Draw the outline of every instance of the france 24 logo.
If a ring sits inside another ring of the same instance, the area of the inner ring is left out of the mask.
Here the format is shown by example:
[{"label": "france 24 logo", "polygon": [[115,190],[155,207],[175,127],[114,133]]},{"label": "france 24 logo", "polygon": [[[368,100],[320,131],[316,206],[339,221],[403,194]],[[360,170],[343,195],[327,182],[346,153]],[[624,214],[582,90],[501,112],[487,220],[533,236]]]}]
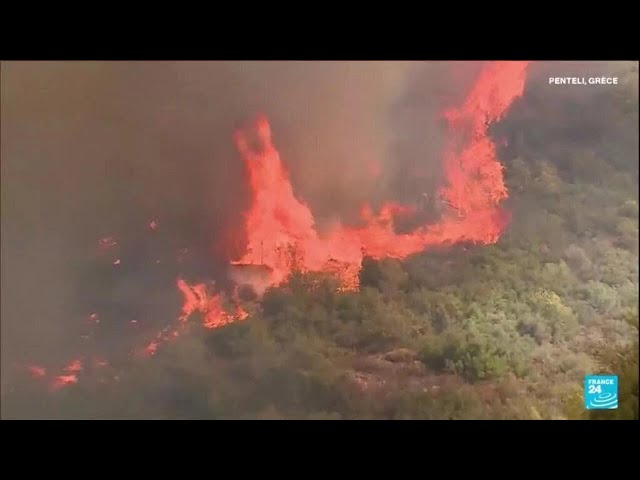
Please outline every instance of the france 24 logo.
[{"label": "france 24 logo", "polygon": [[590,410],[607,409],[618,409],[618,377],[614,375],[589,375],[584,377],[584,398],[585,408]]}]

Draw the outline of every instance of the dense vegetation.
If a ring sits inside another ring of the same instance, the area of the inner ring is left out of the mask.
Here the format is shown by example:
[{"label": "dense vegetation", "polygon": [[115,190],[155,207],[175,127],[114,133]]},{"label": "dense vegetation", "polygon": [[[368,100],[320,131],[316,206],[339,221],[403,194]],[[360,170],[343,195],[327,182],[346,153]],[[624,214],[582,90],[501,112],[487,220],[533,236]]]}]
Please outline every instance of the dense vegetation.
[{"label": "dense vegetation", "polygon": [[[514,104],[507,119],[494,127],[493,136],[510,140],[500,151],[511,195],[506,206],[512,213],[511,226],[497,244],[490,246],[463,245],[428,251],[403,261],[366,259],[361,272],[361,292],[338,293],[333,279],[319,274],[294,275],[286,285],[269,290],[261,301],[252,300],[250,319],[213,331],[198,330],[159,351],[154,361],[137,363],[123,373],[118,386],[98,391],[82,385],[60,392],[52,402],[69,406],[78,417],[173,418],[434,419],[531,419],[638,418],[638,104],[636,71],[621,88],[605,88],[568,101],[561,90],[532,83],[523,99]],[[582,406],[582,376],[602,372],[620,375],[620,409],[587,413]]]}]

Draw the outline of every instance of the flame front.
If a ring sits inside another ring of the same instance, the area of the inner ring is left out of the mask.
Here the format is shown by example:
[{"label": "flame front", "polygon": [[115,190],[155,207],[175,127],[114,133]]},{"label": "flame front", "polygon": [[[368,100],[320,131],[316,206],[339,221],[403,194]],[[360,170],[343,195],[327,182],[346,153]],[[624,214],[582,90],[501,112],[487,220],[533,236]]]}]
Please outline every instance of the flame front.
[{"label": "flame front", "polygon": [[443,112],[449,123],[450,142],[445,153],[446,184],[439,190],[439,196],[451,209],[437,223],[423,226],[409,233],[399,234],[394,231],[394,216],[408,211],[409,207],[390,203],[383,206],[377,216],[366,206],[361,210],[365,226],[351,227],[338,224],[322,236],[318,234],[312,212],[306,204],[296,197],[278,153],[271,141],[270,125],[264,115],[258,118],[251,129],[236,132],[235,143],[246,164],[252,196],[245,223],[248,245],[246,253],[232,265],[261,265],[269,268],[269,285],[277,285],[286,279],[293,270],[308,271],[325,271],[337,274],[346,290],[358,288],[358,273],[364,256],[403,258],[431,246],[465,241],[488,244],[496,242],[507,223],[508,216],[500,209],[499,202],[507,197],[501,164],[497,161],[495,147],[487,132],[488,125],[502,117],[513,101],[523,94],[527,62],[497,62],[488,65],[481,73],[462,106]]}]

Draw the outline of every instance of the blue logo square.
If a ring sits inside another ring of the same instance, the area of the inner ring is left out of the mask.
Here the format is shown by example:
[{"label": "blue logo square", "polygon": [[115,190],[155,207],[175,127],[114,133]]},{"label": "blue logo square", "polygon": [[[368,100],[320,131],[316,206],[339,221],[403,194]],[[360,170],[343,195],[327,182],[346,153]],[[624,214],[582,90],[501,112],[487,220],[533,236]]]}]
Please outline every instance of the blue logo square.
[{"label": "blue logo square", "polygon": [[585,408],[591,410],[614,409],[618,409],[618,376],[614,375],[589,375],[584,377],[584,398]]}]

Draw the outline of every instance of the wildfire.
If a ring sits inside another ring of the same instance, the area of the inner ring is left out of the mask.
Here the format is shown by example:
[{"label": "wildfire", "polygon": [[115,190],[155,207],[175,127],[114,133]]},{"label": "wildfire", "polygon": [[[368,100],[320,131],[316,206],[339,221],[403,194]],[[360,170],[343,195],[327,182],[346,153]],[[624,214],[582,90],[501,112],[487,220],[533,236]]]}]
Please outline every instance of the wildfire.
[{"label": "wildfire", "polygon": [[[495,146],[487,132],[488,126],[502,117],[515,99],[523,94],[527,62],[496,62],[486,65],[461,105],[442,112],[449,125],[444,160],[445,181],[436,194],[449,207],[435,223],[423,225],[408,233],[396,233],[393,221],[400,216],[416,213],[411,207],[390,202],[375,212],[366,204],[360,208],[360,225],[351,226],[338,223],[322,232],[318,231],[311,209],[296,195],[278,152],[272,142],[270,125],[264,115],[259,116],[250,128],[237,131],[234,136],[234,142],[245,163],[251,195],[250,205],[243,218],[248,248],[241,257],[230,262],[232,279],[238,284],[250,284],[259,293],[269,286],[281,284],[294,271],[327,271],[340,279],[343,289],[358,289],[358,276],[364,256],[376,258],[403,258],[432,246],[465,241],[486,244],[495,243],[508,223],[509,217],[499,206],[508,194],[503,177],[503,168],[497,159]],[[201,314],[203,327],[213,329],[248,317],[235,292],[229,303],[234,307],[227,311],[222,293],[214,291],[202,283],[192,285],[178,277],[177,287],[184,299],[177,326],[167,326],[141,350],[143,354],[153,356],[160,345],[178,336],[194,313]],[[64,367],[60,375],[52,377],[51,388],[55,390],[78,382],[78,375],[83,369],[82,361],[74,360]],[[100,251],[111,250],[119,244],[113,236],[99,240]],[[28,370],[34,378],[46,378],[46,369],[32,365]],[[382,173],[380,166],[373,161],[370,166],[371,175],[378,178]],[[186,247],[178,252],[177,263],[182,262],[190,252]],[[159,223],[155,219],[146,224],[151,231],[157,229]],[[99,323],[98,313],[89,315],[89,323]],[[102,359],[94,361],[94,367],[108,365]],[[114,259],[112,265],[120,265],[120,259]]]},{"label": "wildfire", "polygon": [[[414,213],[410,207],[393,203],[384,204],[376,215],[367,204],[360,209],[363,226],[353,227],[337,224],[323,235],[318,234],[311,209],[296,196],[278,152],[272,143],[270,126],[265,115],[259,115],[250,129],[236,131],[234,138],[235,144],[245,163],[252,197],[249,209],[245,214],[245,229],[248,241],[245,255],[230,263],[235,268],[233,278],[250,284],[260,293],[267,286],[281,284],[294,270],[330,272],[340,278],[343,289],[356,289],[363,256],[404,258],[431,246],[465,241],[487,244],[496,242],[507,224],[509,217],[498,205],[508,195],[503,178],[503,168],[497,159],[494,145],[487,132],[488,125],[502,117],[513,101],[523,94],[527,62],[495,62],[482,71],[462,106],[443,112],[449,123],[449,144],[444,157],[446,182],[438,194],[451,209],[437,223],[422,226],[409,233],[397,234],[394,228],[394,219],[400,215],[409,215]],[[190,286],[178,279],[178,287],[184,297],[181,320],[185,321],[196,310],[203,314],[205,327],[214,328],[247,316],[244,311],[231,315],[222,308],[219,294],[208,294],[203,284]]]},{"label": "wildfire", "polygon": [[182,329],[186,327],[188,321],[192,314],[197,312],[202,315],[202,326],[210,329],[217,328],[232,322],[245,319],[248,315],[237,302],[234,314],[227,312],[224,308],[221,293],[209,293],[205,284],[190,285],[182,279],[177,278],[177,287],[183,296],[183,305],[181,314],[178,318],[180,324],[174,328],[170,325],[161,330],[152,341],[141,350],[143,356],[154,356],[161,345],[179,336]]},{"label": "wildfire", "polygon": [[180,318],[182,322],[186,321],[193,312],[200,312],[203,316],[203,326],[207,328],[216,328],[240,319],[244,319],[247,315],[238,303],[235,315],[226,312],[222,304],[222,299],[220,294],[208,294],[205,284],[188,285],[183,279],[178,279],[177,284],[178,288],[182,293],[184,297],[183,309]]},{"label": "wildfire", "polygon": [[140,351],[138,352],[144,356],[151,356],[155,355],[160,345],[168,341],[173,337],[177,336],[177,329],[172,328],[172,325],[167,326],[158,333],[155,338]]},{"label": "wildfire", "polygon": [[[488,125],[501,117],[513,101],[523,94],[527,62],[497,62],[485,67],[462,106],[444,112],[448,120],[450,141],[445,156],[446,183],[439,191],[440,196],[452,209],[435,224],[425,225],[409,233],[399,234],[394,231],[394,219],[397,215],[410,213],[409,207],[388,203],[376,215],[367,206],[363,207],[361,216],[365,226],[353,227],[336,224],[333,229],[321,235],[316,231],[314,217],[307,205],[296,197],[277,150],[272,144],[270,127],[266,117],[259,115],[252,128],[236,132],[234,140],[247,168],[252,197],[251,205],[245,216],[245,226],[248,242],[247,252],[231,265],[261,265],[269,268],[268,284],[273,285],[281,283],[295,270],[332,272],[339,276],[345,289],[355,289],[358,285],[358,273],[364,256],[403,258],[431,246],[465,241],[488,244],[496,241],[508,222],[508,216],[498,205],[507,195],[501,166],[496,157],[495,146],[487,133]],[[459,148],[460,138],[465,140]]]}]

